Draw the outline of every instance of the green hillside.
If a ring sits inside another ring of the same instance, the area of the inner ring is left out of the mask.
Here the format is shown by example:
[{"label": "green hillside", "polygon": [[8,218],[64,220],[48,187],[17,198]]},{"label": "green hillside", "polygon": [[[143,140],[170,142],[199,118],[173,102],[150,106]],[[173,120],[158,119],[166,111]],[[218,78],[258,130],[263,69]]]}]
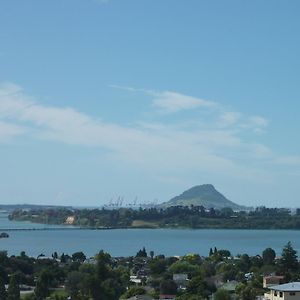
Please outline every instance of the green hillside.
[{"label": "green hillside", "polygon": [[215,208],[220,209],[225,207],[229,207],[235,210],[243,210],[248,208],[237,204],[227,199],[226,197],[216,190],[214,186],[210,184],[205,184],[196,186],[195,186],[185,191],[180,195],[173,198],[169,201],[162,204],[163,207],[178,206],[176,205],[188,206],[192,205],[197,206],[203,206],[206,208]]}]

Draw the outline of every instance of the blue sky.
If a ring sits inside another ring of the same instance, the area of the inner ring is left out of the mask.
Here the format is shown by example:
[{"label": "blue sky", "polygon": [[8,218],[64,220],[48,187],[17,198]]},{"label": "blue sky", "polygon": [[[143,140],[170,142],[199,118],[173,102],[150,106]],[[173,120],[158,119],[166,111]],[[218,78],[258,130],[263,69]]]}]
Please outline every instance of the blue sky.
[{"label": "blue sky", "polygon": [[210,182],[230,199],[240,204],[296,207],[300,191],[299,115],[300,42],[299,1],[266,1],[126,0],[66,0],[44,1],[2,0],[0,7],[0,203],[44,203],[74,205],[101,205],[122,196],[127,204],[138,198],[138,202],[165,201],[194,185]]}]

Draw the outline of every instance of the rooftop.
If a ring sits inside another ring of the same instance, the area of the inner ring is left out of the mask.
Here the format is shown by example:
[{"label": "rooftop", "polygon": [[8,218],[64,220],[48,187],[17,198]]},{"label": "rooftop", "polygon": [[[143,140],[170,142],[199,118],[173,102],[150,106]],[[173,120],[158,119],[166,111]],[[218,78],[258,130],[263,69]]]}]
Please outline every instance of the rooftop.
[{"label": "rooftop", "polygon": [[278,291],[289,292],[289,291],[292,292],[300,291],[300,282],[290,282],[292,283],[288,283],[274,286],[270,287],[269,288],[269,289]]}]

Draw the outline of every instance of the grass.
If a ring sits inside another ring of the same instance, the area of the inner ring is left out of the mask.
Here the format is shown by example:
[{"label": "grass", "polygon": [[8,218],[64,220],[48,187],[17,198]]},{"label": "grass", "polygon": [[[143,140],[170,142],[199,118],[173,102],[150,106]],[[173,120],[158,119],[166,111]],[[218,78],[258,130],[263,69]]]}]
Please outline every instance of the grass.
[{"label": "grass", "polygon": [[158,223],[154,222],[139,220],[134,220],[132,223],[132,227],[135,228],[159,228],[159,227]]}]

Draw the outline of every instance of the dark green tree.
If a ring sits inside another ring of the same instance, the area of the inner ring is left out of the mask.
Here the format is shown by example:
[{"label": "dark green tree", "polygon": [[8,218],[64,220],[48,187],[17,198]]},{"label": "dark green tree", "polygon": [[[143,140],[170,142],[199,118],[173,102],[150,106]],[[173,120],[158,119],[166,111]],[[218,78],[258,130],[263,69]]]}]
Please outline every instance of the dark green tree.
[{"label": "dark green tree", "polygon": [[214,300],[230,300],[231,298],[231,297],[228,291],[224,289],[218,289],[214,295]]},{"label": "dark green tree", "polygon": [[146,294],[146,290],[142,287],[138,286],[132,286],[126,291],[127,292],[123,295],[125,299],[133,297],[137,295],[141,295]]},{"label": "dark green tree", "polygon": [[147,253],[145,247],[144,247],[138,251],[136,255],[136,257],[147,257]]},{"label": "dark green tree", "polygon": [[18,276],[16,274],[12,274],[9,281],[9,285],[7,293],[7,300],[20,300],[20,295],[19,280]]},{"label": "dark green tree", "polygon": [[82,252],[74,252],[76,253],[72,254],[72,259],[73,261],[83,263],[86,259],[86,257],[84,253]]},{"label": "dark green tree", "polygon": [[258,294],[258,290],[246,284],[240,283],[236,286],[236,287],[235,291],[237,295],[239,300],[251,300],[255,299]]},{"label": "dark green tree", "polygon": [[157,257],[156,258],[152,260],[149,264],[150,269],[152,274],[156,275],[161,274],[166,271],[167,265],[167,264],[165,259],[161,259]]},{"label": "dark green tree", "polygon": [[262,254],[263,262],[266,265],[273,265],[275,260],[276,255],[275,251],[271,248],[266,248],[263,252]]},{"label": "dark green tree", "polygon": [[291,242],[289,241],[284,247],[282,252],[282,256],[280,262],[282,268],[284,272],[295,271],[297,271],[298,267],[297,251],[293,248]]},{"label": "dark green tree", "polygon": [[0,298],[1,300],[5,300],[7,299],[7,295],[5,287],[5,284],[3,279],[0,275]]},{"label": "dark green tree", "polygon": [[81,285],[83,278],[84,274],[78,271],[71,271],[67,276],[66,284],[66,288],[72,298],[76,298],[78,296]]},{"label": "dark green tree", "polygon": [[177,293],[177,288],[178,288],[176,284],[173,280],[168,279],[161,282],[160,286],[160,290],[161,294],[165,294],[176,295]]},{"label": "dark green tree", "polygon": [[49,294],[49,289],[52,278],[51,274],[47,270],[43,270],[39,276],[37,280],[35,291],[35,295],[37,299],[38,300],[44,300]]}]

